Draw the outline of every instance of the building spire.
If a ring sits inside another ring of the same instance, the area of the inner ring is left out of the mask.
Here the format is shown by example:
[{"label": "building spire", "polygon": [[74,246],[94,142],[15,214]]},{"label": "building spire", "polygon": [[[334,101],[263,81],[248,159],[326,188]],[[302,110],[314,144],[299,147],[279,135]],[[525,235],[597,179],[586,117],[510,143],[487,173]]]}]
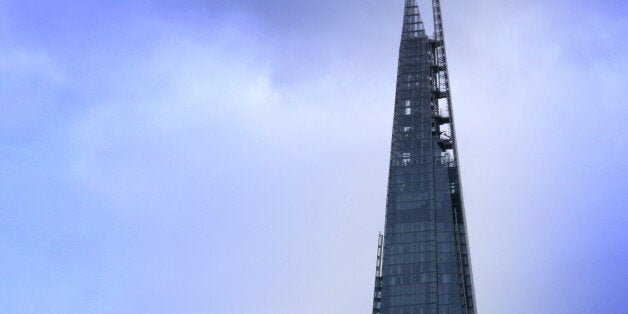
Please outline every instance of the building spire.
[{"label": "building spire", "polygon": [[402,34],[402,39],[425,37],[426,35],[423,23],[420,14],[418,5],[416,0],[406,0],[405,3],[404,18]]},{"label": "building spire", "polygon": [[443,35],[440,0],[432,0],[435,25],[434,39],[429,38],[425,31],[416,0],[405,0],[402,36],[400,46],[393,120],[384,235],[379,238],[372,314],[423,313],[476,314],[473,283],[459,169],[454,123]]}]

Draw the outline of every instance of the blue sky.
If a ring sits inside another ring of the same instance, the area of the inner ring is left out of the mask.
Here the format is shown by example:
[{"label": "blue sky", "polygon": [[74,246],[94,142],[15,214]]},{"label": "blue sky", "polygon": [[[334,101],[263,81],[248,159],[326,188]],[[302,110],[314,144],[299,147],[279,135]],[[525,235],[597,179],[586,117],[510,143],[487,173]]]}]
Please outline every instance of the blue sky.
[{"label": "blue sky", "polygon": [[[0,279],[0,311],[4,313],[364,313],[370,311],[377,235],[383,226],[395,76],[403,1],[140,1],[0,1]],[[625,295],[628,291],[627,184],[628,48],[628,6],[625,1],[548,1],[480,0],[442,2],[479,313],[623,313],[628,306]],[[430,22],[428,1],[420,0],[425,20]]]}]

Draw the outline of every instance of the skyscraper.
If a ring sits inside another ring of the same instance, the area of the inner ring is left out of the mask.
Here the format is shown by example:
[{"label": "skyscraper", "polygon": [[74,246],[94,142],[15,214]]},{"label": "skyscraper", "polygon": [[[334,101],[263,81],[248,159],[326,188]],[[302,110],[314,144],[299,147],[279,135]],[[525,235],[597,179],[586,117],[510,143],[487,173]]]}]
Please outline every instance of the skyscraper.
[{"label": "skyscraper", "polygon": [[441,15],[440,0],[432,0],[434,23],[434,35],[430,38],[426,34],[416,0],[405,0],[403,24],[399,55],[386,211],[385,234],[380,236],[378,249],[373,314],[469,314],[476,313],[463,203],[459,175],[457,150]]}]

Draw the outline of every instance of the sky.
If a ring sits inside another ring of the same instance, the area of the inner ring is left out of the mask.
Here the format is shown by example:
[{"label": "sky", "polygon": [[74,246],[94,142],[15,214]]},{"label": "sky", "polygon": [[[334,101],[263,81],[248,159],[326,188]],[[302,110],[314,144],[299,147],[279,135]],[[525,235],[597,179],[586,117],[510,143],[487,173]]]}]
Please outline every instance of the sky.
[{"label": "sky", "polygon": [[[352,314],[369,313],[371,308],[378,231],[383,229],[397,57],[404,1],[127,0],[123,1],[0,0],[0,310],[3,314],[90,313]],[[475,0],[442,2],[443,16],[478,311],[482,314],[624,313],[628,305],[628,211],[628,127],[624,124],[628,114],[628,3],[620,0]],[[428,32],[432,31],[430,1],[419,0]]]}]

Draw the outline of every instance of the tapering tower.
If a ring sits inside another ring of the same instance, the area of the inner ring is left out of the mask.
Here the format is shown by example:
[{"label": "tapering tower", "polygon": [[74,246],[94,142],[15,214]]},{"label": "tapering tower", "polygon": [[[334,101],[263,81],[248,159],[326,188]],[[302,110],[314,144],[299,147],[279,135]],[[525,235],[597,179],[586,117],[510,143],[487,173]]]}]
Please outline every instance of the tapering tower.
[{"label": "tapering tower", "polygon": [[386,212],[385,234],[379,236],[373,314],[475,314],[476,310],[459,173],[457,151],[440,5],[440,0],[432,0],[434,23],[434,34],[432,38],[427,37],[416,0],[405,0],[405,7],[399,56]]}]

